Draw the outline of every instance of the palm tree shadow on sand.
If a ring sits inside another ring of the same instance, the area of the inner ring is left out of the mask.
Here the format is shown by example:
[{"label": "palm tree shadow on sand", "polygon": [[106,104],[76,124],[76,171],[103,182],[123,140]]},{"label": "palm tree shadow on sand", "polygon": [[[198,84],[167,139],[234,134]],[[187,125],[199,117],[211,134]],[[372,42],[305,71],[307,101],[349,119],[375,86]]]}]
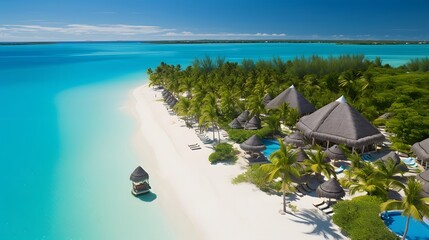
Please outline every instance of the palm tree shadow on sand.
[{"label": "palm tree shadow on sand", "polygon": [[323,236],[324,239],[343,239],[344,237],[343,235],[338,233],[338,230],[334,228],[332,221],[327,217],[320,214],[316,209],[312,210],[304,209],[306,210],[301,210],[297,213],[292,215],[298,219],[290,219],[295,222],[313,226],[314,228],[311,232],[307,232],[304,234]]},{"label": "palm tree shadow on sand", "polygon": [[144,202],[153,202],[157,197],[157,195],[156,194],[152,192],[150,192],[137,196],[137,198]]}]

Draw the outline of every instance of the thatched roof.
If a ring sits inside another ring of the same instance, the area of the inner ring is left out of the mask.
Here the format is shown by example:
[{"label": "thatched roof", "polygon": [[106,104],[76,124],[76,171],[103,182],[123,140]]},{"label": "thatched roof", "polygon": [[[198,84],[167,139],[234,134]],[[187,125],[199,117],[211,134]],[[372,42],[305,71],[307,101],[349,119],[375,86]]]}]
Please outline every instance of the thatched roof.
[{"label": "thatched roof", "polygon": [[239,145],[241,149],[242,149],[245,151],[258,152],[262,151],[266,149],[266,147],[262,141],[257,135],[254,135]]},{"label": "thatched roof", "polygon": [[266,106],[272,99],[270,95],[270,94],[267,93],[263,98],[263,104]]},{"label": "thatched roof", "polygon": [[296,161],[299,162],[304,162],[304,160],[309,159],[309,158],[305,151],[300,147],[299,147],[295,150],[296,152]]},{"label": "thatched roof", "polygon": [[149,176],[147,172],[140,166],[138,166],[132,173],[130,176],[130,180],[134,182],[139,182],[144,181],[149,179]]},{"label": "thatched roof", "polygon": [[394,151],[390,151],[390,152],[383,156],[378,159],[376,159],[382,161],[386,163],[389,159],[391,159],[393,160],[395,165],[399,165],[399,169],[404,172],[408,172],[409,170],[405,163],[403,163],[398,155]]},{"label": "thatched roof", "polygon": [[335,178],[331,178],[331,179],[323,183],[317,187],[316,192],[316,193],[318,197],[331,198],[340,199],[345,196],[345,192],[343,188],[341,187],[339,183]]},{"label": "thatched roof", "polygon": [[247,110],[243,111],[236,119],[241,123],[239,124],[244,125],[247,121],[249,116],[249,112],[250,111]]},{"label": "thatched roof", "polygon": [[341,148],[337,145],[334,145],[329,148],[325,150],[325,153],[328,158],[338,160],[347,160],[347,156],[346,156]]},{"label": "thatched roof", "polygon": [[420,160],[429,161],[429,138],[426,139],[420,142],[418,142],[412,145],[411,149],[413,152]]},{"label": "thatched roof", "polygon": [[249,130],[256,130],[261,128],[261,120],[256,115],[254,116],[244,125],[244,129]]},{"label": "thatched roof", "polygon": [[296,146],[297,147],[301,147],[306,145],[306,142],[304,136],[299,132],[295,132],[290,135],[285,136],[284,141],[284,142],[288,144],[292,144]]},{"label": "thatched roof", "polygon": [[425,170],[427,171],[421,173],[416,176],[417,179],[421,181],[425,184],[429,184],[429,170]]},{"label": "thatched roof", "polygon": [[243,127],[237,119],[236,117],[235,119],[228,124],[232,129],[239,129],[243,128]]},{"label": "thatched roof", "polygon": [[423,197],[428,198],[429,198],[429,183],[425,183],[427,184],[424,184],[422,188],[422,192],[421,192],[423,196]]},{"label": "thatched roof", "polygon": [[301,116],[304,115],[314,112],[315,110],[314,106],[305,99],[296,89],[292,84],[292,86],[285,90],[267,104],[266,107],[268,109],[273,109],[277,108],[283,104],[286,103],[290,106],[289,107],[297,109]]},{"label": "thatched roof", "polygon": [[376,127],[375,127],[353,107],[347,103],[344,97],[340,97],[339,99],[319,109],[315,112],[300,119],[296,126],[299,130],[303,131],[305,136],[309,138],[314,138],[323,141],[328,141],[341,144],[345,144],[351,147],[361,147],[376,143],[383,142],[385,138]]}]

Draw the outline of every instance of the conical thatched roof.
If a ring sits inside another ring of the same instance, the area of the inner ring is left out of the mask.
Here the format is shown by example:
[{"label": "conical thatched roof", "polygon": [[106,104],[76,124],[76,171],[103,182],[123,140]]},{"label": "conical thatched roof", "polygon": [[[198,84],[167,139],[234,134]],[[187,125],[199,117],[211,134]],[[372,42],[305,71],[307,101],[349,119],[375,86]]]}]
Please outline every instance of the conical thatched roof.
[{"label": "conical thatched roof", "polygon": [[138,166],[133,172],[130,176],[130,180],[134,182],[139,182],[144,181],[149,179],[149,176],[147,172],[140,166]]},{"label": "conical thatched roof", "polygon": [[338,160],[347,160],[347,158],[342,149],[337,145],[334,145],[329,148],[325,150],[325,153],[328,158]]},{"label": "conical thatched roof", "polygon": [[235,119],[228,124],[232,129],[239,129],[243,128],[243,127],[237,119],[236,117]]},{"label": "conical thatched roof", "polygon": [[425,170],[427,171],[421,173],[416,176],[417,179],[421,181],[425,184],[429,184],[429,170]]},{"label": "conical thatched roof", "polygon": [[249,112],[250,111],[247,110],[243,111],[236,119],[241,123],[239,124],[244,125],[247,121],[249,116]]},{"label": "conical thatched roof", "polygon": [[425,183],[427,184],[424,184],[422,188],[422,192],[421,192],[423,196],[423,197],[428,198],[429,198],[429,183]]},{"label": "conical thatched roof", "polygon": [[263,104],[266,106],[272,99],[270,95],[270,94],[267,93],[263,98]]},{"label": "conical thatched roof", "polygon": [[288,144],[292,144],[296,146],[297,147],[301,147],[306,145],[306,142],[304,136],[299,132],[295,132],[290,135],[286,136],[285,135],[284,142]]},{"label": "conical thatched roof", "polygon": [[378,160],[385,162],[386,162],[390,159],[392,159],[394,161],[395,165],[400,165],[399,169],[404,172],[408,172],[409,170],[407,166],[403,163],[398,155],[394,151],[390,151],[389,153],[379,158]]},{"label": "conical thatched roof", "polygon": [[296,154],[296,161],[299,162],[305,162],[303,161],[309,158],[305,151],[300,147],[299,147],[294,151],[298,152]]},{"label": "conical thatched roof", "polygon": [[254,135],[242,143],[240,144],[240,148],[244,150],[245,151],[258,152],[262,151],[266,149],[266,147],[262,141],[257,135]]},{"label": "conical thatched roof", "polygon": [[335,101],[319,109],[315,112],[300,119],[296,126],[299,130],[303,131],[305,136],[309,138],[314,138],[318,140],[345,144],[351,147],[361,147],[376,143],[383,142],[385,138],[376,127],[375,127],[355,109],[345,101],[344,96]]},{"label": "conical thatched roof", "polygon": [[261,128],[261,120],[256,115],[254,116],[244,125],[244,129],[249,130],[256,130]]},{"label": "conical thatched roof", "polygon": [[345,196],[345,192],[343,188],[341,187],[339,183],[335,178],[331,178],[331,179],[323,183],[317,187],[316,192],[316,193],[318,197],[331,198],[340,199]]},{"label": "conical thatched roof", "polygon": [[413,152],[417,157],[418,158],[425,161],[429,161],[429,138],[426,139],[420,142],[418,142],[413,145],[412,145],[411,149]]},{"label": "conical thatched roof", "polygon": [[292,84],[292,86],[285,90],[267,104],[266,107],[268,109],[273,109],[277,108],[283,104],[286,103],[290,106],[289,107],[297,109],[301,116],[304,115],[314,112],[315,110],[314,106],[305,99],[296,89]]}]

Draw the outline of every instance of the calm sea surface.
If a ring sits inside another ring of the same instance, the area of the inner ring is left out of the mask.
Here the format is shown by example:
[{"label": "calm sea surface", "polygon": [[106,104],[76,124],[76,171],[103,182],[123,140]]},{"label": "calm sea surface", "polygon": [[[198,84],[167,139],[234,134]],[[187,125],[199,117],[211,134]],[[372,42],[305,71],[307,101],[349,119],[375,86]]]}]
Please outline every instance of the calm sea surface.
[{"label": "calm sea surface", "polygon": [[156,197],[149,199],[134,198],[130,193],[129,173],[141,162],[131,143],[138,126],[128,110],[130,89],[145,82],[147,68],[156,66],[162,61],[169,63],[185,65],[190,64],[194,58],[207,55],[215,57],[220,56],[232,61],[239,61],[244,58],[257,59],[269,59],[273,57],[291,59],[296,56],[353,54],[362,53],[370,60],[379,55],[383,62],[396,66],[403,64],[412,58],[429,56],[429,45],[346,45],[324,44],[223,44],[167,45],[132,43],[65,43],[64,44],[38,45],[0,46],[0,184],[0,239],[137,239],[175,239],[176,230],[170,226],[165,213],[158,203]]}]

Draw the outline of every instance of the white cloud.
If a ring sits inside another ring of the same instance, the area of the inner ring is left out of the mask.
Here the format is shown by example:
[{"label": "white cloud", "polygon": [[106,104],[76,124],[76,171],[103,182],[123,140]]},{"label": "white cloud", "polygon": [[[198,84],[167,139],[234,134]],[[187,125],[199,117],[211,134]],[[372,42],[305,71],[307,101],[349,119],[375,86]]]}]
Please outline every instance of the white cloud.
[{"label": "white cloud", "polygon": [[[113,24],[94,25],[88,24],[71,24],[48,26],[37,24],[31,24],[27,25],[19,24],[10,24],[6,25],[0,25],[0,41],[10,40],[13,41],[33,41],[31,40],[46,41],[77,40],[148,40],[183,39],[201,39],[205,38],[218,39],[240,39],[271,38],[282,38],[286,37],[286,33],[233,33],[229,32],[223,33],[196,33],[188,31],[179,31],[175,29],[163,28],[159,26],[141,25]],[[7,40],[4,36],[8,36]]]}]

